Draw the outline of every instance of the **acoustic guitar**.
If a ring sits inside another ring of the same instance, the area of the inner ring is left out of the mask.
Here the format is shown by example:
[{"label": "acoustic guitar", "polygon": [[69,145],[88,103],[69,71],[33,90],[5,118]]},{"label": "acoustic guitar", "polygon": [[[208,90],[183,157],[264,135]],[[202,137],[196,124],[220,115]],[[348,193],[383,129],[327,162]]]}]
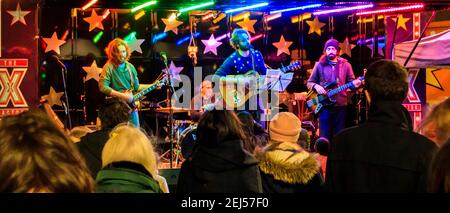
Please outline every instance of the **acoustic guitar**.
[{"label": "acoustic guitar", "polygon": [[[242,75],[235,75],[234,77],[240,76],[251,80],[249,84],[236,84],[230,83],[223,81],[219,88],[221,97],[223,101],[227,108],[231,108],[235,109],[240,107],[244,105],[252,96],[268,90],[263,88],[269,88],[269,86],[265,84],[264,79],[265,81],[265,76],[260,76],[256,71],[252,70]],[[301,68],[301,64],[299,61],[295,61],[288,66],[280,68],[279,70],[284,73],[293,70]],[[270,71],[268,68],[267,73]]]}]

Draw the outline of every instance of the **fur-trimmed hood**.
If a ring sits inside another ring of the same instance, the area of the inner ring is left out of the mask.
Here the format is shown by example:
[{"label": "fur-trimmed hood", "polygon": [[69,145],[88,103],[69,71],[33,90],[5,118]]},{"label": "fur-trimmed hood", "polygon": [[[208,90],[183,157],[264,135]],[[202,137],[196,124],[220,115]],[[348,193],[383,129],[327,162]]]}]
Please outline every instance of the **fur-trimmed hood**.
[{"label": "fur-trimmed hood", "polygon": [[292,184],[307,184],[320,170],[320,165],[315,156],[305,151],[297,144],[286,142],[281,143],[271,142],[268,146],[261,150],[256,152],[256,156],[260,161],[259,165],[261,172],[272,175],[276,181],[277,180]]}]

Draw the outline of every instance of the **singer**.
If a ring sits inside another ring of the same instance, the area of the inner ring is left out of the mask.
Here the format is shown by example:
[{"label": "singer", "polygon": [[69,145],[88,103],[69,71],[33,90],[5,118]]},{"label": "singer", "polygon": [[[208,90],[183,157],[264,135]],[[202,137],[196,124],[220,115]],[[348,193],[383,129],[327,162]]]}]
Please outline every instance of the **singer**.
[{"label": "singer", "polygon": [[[265,66],[263,56],[260,51],[253,49],[250,43],[251,36],[245,29],[235,29],[231,35],[230,44],[232,48],[237,50],[229,56],[215,73],[213,80],[222,84],[228,84],[226,85],[242,83],[248,85],[253,83],[257,74],[261,75],[265,75],[267,70]],[[245,109],[251,112],[255,120],[259,120],[260,116],[258,112],[262,110],[261,99],[258,97],[257,106],[250,106],[248,102],[245,105]],[[249,110],[251,109],[258,109],[256,110]]]},{"label": "singer", "polygon": [[[139,81],[137,77],[137,72],[135,68],[128,60],[131,54],[129,47],[125,41],[119,38],[116,38],[109,43],[106,50],[106,53],[108,57],[108,61],[103,67],[99,82],[99,88],[101,92],[109,96],[118,97],[131,105],[133,101],[133,94],[150,87],[152,85],[146,84],[139,84]],[[133,109],[130,116],[130,122],[134,124],[136,127],[140,127],[139,117],[137,109]]]}]

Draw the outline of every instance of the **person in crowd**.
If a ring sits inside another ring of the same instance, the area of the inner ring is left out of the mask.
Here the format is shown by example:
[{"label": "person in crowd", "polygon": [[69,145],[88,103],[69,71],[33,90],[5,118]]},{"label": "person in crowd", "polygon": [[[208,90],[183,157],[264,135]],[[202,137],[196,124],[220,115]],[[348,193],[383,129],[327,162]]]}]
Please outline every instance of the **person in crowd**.
[{"label": "person in crowd", "polygon": [[89,193],[94,191],[94,181],[89,172],[89,171],[74,144],[59,128],[55,126],[48,116],[44,112],[32,110],[13,116],[2,117],[0,124],[0,192],[25,193],[29,192],[82,193]]},{"label": "person in crowd", "polygon": [[199,122],[197,130],[197,141],[192,154],[186,159],[181,168],[177,186],[177,193],[239,193],[262,192],[262,188],[259,170],[258,169],[258,161],[248,152],[243,149],[243,141],[245,141],[245,136],[242,129],[242,125],[239,119],[233,111],[223,110],[213,110],[204,113]]},{"label": "person in crowd", "polygon": [[243,145],[244,149],[251,153],[253,153],[255,147],[259,146],[263,146],[267,144],[268,140],[268,134],[265,130],[265,129],[260,126],[253,118],[252,114],[246,111],[242,111],[237,113],[238,118],[239,118],[243,125],[243,130],[246,137],[246,140],[245,140]]},{"label": "person in crowd", "polygon": [[115,97],[110,99],[105,100],[101,105],[99,109],[98,116],[98,120],[99,130],[88,134],[80,139],[80,142],[76,144],[78,149],[83,157],[84,157],[93,177],[95,178],[102,165],[101,158],[103,148],[106,142],[108,141],[111,130],[119,124],[128,122],[130,116],[131,108],[121,99]]},{"label": "person in crowd", "polygon": [[430,176],[429,181],[429,192],[438,193],[450,193],[450,138],[447,142],[442,144],[432,163]]},{"label": "person in crowd", "polygon": [[301,128],[301,123],[298,117],[289,112],[280,112],[271,121],[269,125],[269,142],[264,148],[257,148],[255,155],[259,161],[259,167],[261,172],[263,191],[267,193],[291,193],[314,192],[323,192],[323,179],[319,163],[315,156],[306,151],[297,143]]},{"label": "person in crowd", "polygon": [[367,121],[356,127],[346,129],[337,135],[333,140],[328,157],[326,173],[326,185],[329,191],[334,192],[394,192],[398,193],[415,192],[425,192],[427,188],[427,173],[430,167],[432,159],[437,150],[436,146],[431,140],[413,131],[410,114],[402,104],[408,93],[408,79],[406,69],[396,62],[388,60],[379,60],[370,65],[365,75],[366,96],[369,103],[369,113]]},{"label": "person in crowd", "polygon": [[448,96],[447,98],[432,108],[428,115],[424,118],[419,128],[419,132],[420,132],[434,142],[440,147],[450,138],[450,99]]},{"label": "person in crowd", "polygon": [[[314,67],[311,75],[307,82],[308,89],[313,90],[322,95],[327,93],[326,86],[334,82],[341,86],[352,81],[353,85],[353,89],[361,85],[361,81],[355,78],[351,64],[346,60],[338,56],[340,50],[338,41],[334,39],[329,39],[326,43],[323,51],[324,53]],[[320,137],[324,137],[330,140],[336,134],[345,128],[345,124],[347,101],[347,91],[344,90],[333,97],[337,101],[334,105],[324,107],[319,114],[319,131]]]},{"label": "person in crowd", "polygon": [[139,129],[128,125],[119,125],[111,131],[110,138],[106,143],[102,152],[102,168],[98,173],[96,179],[96,192],[123,193],[164,193],[160,186],[157,167],[157,155],[154,151],[153,146],[146,134]]}]

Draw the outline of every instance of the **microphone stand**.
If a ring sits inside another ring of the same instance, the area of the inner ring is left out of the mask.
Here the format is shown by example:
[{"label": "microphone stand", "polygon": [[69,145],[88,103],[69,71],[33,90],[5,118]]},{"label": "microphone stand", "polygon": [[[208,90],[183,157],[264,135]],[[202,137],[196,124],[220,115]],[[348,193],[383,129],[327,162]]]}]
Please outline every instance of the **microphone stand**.
[{"label": "microphone stand", "polygon": [[173,116],[172,101],[171,92],[170,92],[172,88],[172,81],[169,68],[167,63],[167,59],[164,54],[163,57],[163,59],[165,67],[167,77],[169,86],[166,90],[166,95],[168,100],[169,114],[168,120],[169,128],[168,126],[169,134],[169,141],[170,145],[169,158],[170,168],[173,168]]},{"label": "microphone stand", "polygon": [[63,80],[64,96],[65,102],[63,102],[64,108],[65,108],[66,118],[66,127],[69,131],[72,127],[70,112],[69,102],[67,94],[66,79],[67,70],[66,66],[62,63],[62,67],[61,71]]}]

